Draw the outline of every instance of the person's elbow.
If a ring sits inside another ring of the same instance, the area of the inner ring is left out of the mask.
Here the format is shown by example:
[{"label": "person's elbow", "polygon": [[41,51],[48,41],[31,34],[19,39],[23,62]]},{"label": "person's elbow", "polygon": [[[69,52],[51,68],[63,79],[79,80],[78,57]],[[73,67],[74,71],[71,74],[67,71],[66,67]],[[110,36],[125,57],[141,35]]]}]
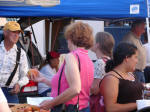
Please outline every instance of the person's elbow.
[{"label": "person's elbow", "polygon": [[105,111],[108,112],[120,112],[112,106],[110,105],[105,105]]},{"label": "person's elbow", "polygon": [[76,94],[79,94],[81,90],[81,86],[78,86],[77,88],[76,86],[74,90]]},{"label": "person's elbow", "polygon": [[79,87],[76,89],[76,93],[79,94],[81,90],[81,87]]},{"label": "person's elbow", "polygon": [[81,90],[81,86],[75,86],[73,87],[72,88],[72,92],[75,96],[79,94]]},{"label": "person's elbow", "polygon": [[110,108],[105,108],[105,111],[108,112],[116,112],[114,111]]},{"label": "person's elbow", "polygon": [[112,112],[112,109],[110,108],[105,107],[105,111],[108,112]]}]

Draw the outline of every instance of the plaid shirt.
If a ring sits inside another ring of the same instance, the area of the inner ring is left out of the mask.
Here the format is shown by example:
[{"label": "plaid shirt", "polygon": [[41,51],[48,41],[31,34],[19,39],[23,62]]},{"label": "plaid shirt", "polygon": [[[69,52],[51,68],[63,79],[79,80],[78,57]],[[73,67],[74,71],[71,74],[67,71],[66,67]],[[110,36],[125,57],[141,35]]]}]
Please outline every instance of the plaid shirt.
[{"label": "plaid shirt", "polygon": [[[16,64],[17,46],[16,45],[12,46],[14,47],[12,48],[8,51],[5,49],[4,45],[4,41],[2,41],[0,45],[0,87],[5,87],[5,85],[12,72],[13,71]],[[14,76],[12,81],[9,87],[12,88],[17,82],[22,88],[22,86],[27,84],[29,80],[28,79],[26,75],[28,71],[28,64],[26,54],[21,48],[21,53],[20,60],[15,76]]]}]

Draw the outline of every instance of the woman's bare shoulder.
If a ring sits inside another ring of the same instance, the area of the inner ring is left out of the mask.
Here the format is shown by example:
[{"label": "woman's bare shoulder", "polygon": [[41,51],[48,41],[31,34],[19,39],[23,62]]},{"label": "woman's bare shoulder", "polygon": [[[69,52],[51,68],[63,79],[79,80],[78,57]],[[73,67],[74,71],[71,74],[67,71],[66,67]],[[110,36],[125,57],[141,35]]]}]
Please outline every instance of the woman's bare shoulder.
[{"label": "woman's bare shoulder", "polygon": [[108,73],[105,73],[107,74],[103,77],[102,81],[103,80],[102,82],[106,82],[108,84],[109,82],[109,84],[117,82],[115,83],[118,83],[119,76],[118,78],[117,75],[115,73],[111,72]]},{"label": "woman's bare shoulder", "polygon": [[65,60],[66,62],[71,61],[71,62],[76,61],[76,59],[73,53],[68,53],[67,55],[66,53]]},{"label": "woman's bare shoulder", "polygon": [[74,57],[73,53],[69,53],[65,55],[65,59],[72,58]]},{"label": "woman's bare shoulder", "polygon": [[103,78],[111,80],[118,79],[119,78],[115,73],[111,71],[111,72],[106,73],[105,77]]}]

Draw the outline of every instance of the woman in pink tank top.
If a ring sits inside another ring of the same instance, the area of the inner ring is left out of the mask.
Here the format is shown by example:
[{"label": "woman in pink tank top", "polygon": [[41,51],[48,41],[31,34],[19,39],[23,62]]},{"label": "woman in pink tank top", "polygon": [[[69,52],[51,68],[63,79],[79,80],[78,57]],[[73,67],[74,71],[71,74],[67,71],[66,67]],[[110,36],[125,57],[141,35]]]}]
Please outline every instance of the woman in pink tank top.
[{"label": "woman in pink tank top", "polygon": [[[40,77],[32,77],[33,80],[36,81],[45,83],[51,86],[52,89],[51,96],[55,98],[52,100],[47,100],[41,103],[40,107],[44,109],[52,109],[52,112],[58,105],[66,103],[65,104],[68,109],[70,105],[79,105],[79,111],[82,112],[89,112],[89,104],[88,106],[89,100],[89,95],[91,86],[93,81],[94,69],[93,64],[89,57],[88,58],[88,53],[87,49],[89,49],[93,44],[93,40],[92,29],[88,26],[90,25],[81,22],[77,22],[69,25],[67,27],[65,31],[65,36],[67,40],[68,43],[68,47],[71,52],[65,56],[65,60],[62,66],[59,70],[57,74],[53,77],[51,81],[49,81],[45,78],[40,75],[38,76]],[[69,111],[66,112],[71,112],[71,111],[67,109]],[[58,90],[59,87],[59,92]]]}]

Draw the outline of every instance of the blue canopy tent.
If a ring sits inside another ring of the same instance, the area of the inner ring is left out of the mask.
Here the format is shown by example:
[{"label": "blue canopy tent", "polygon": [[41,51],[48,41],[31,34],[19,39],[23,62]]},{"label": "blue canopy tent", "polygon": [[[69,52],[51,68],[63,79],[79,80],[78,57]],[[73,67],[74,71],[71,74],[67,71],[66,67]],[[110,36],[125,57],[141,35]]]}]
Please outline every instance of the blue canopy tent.
[{"label": "blue canopy tent", "polygon": [[32,6],[26,6],[22,3],[23,4],[15,4],[18,6],[13,6],[15,5],[11,2],[5,2],[8,0],[4,0],[2,3],[2,0],[0,0],[0,17],[48,17],[53,18],[72,17],[86,19],[107,19],[111,20],[126,19],[146,19],[144,18],[148,17],[148,4],[147,6],[149,0],[60,0],[60,4],[52,7]]},{"label": "blue canopy tent", "polygon": [[4,4],[5,6],[4,2],[0,1],[0,17],[71,17],[90,18],[96,18],[109,19],[128,18],[143,18],[147,17],[147,5],[146,0],[61,0],[59,5],[58,5],[51,7],[31,6],[8,6],[8,1],[5,7]]}]

